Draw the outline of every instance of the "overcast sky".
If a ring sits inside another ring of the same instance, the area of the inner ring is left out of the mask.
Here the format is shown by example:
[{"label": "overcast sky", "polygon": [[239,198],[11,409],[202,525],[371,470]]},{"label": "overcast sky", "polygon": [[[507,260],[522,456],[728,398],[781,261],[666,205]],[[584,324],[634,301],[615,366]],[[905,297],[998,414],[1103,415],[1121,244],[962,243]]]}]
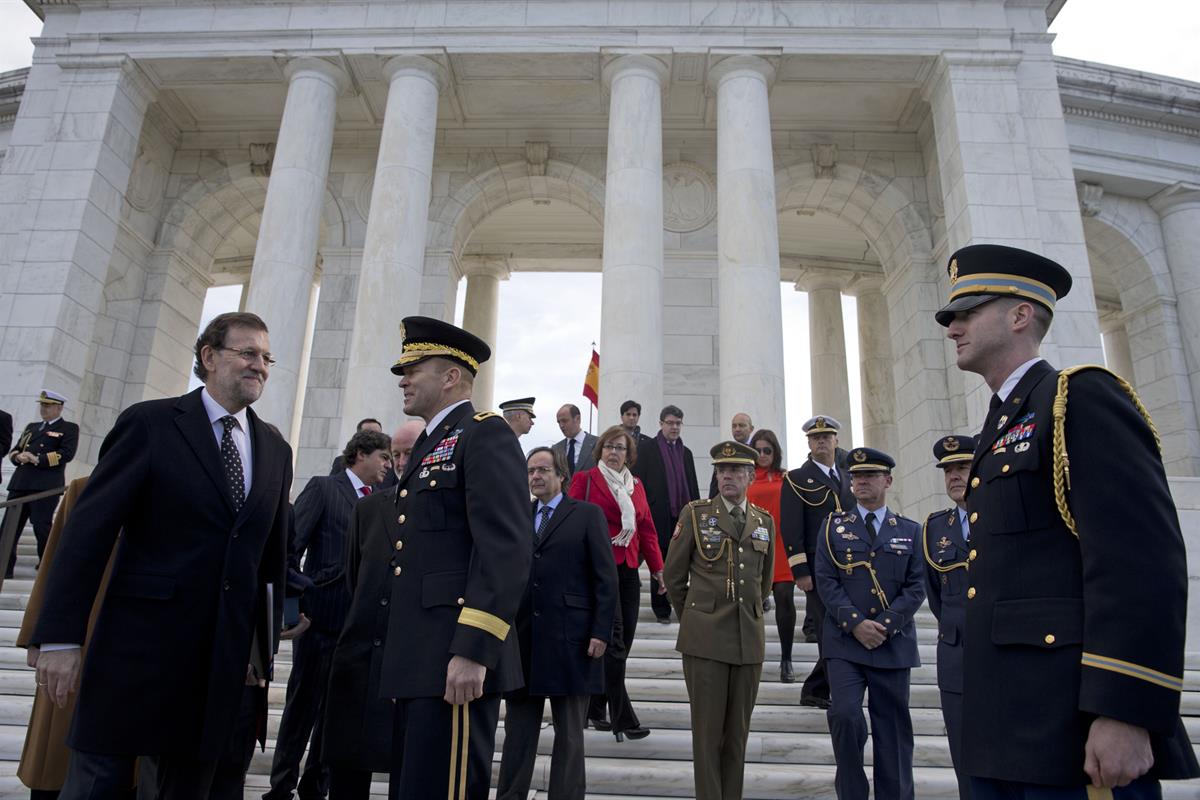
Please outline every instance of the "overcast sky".
[{"label": "overcast sky", "polygon": [[[546,303],[547,298],[600,298],[600,274],[543,274],[517,273],[501,285],[496,399],[535,395],[539,417],[533,431],[521,441],[526,449],[561,438],[553,419],[557,406],[570,401],[580,406],[587,417],[587,404],[580,392],[593,340],[599,342],[599,303]],[[1051,29],[1057,36],[1054,49],[1060,55],[1110,64],[1200,82],[1200,5],[1186,0],[1142,0],[1134,6],[1118,0],[1069,0]],[[781,291],[784,324],[788,419],[791,423],[785,454],[790,462],[799,463],[806,450],[798,424],[811,415],[808,354],[807,297],[784,285]],[[37,35],[41,24],[22,0],[0,0],[0,71],[29,65],[32,50],[29,38]],[[852,397],[858,398],[857,349],[854,335],[856,320],[853,298],[846,298],[844,305]],[[206,316],[237,306],[237,291],[214,292],[206,306]],[[861,415],[856,405],[852,422],[858,439]],[[691,441],[693,449],[707,449],[709,441]],[[459,288],[459,321],[466,284]],[[649,427],[653,427],[654,410],[646,409]],[[772,421],[756,420],[756,424],[770,426]]]}]

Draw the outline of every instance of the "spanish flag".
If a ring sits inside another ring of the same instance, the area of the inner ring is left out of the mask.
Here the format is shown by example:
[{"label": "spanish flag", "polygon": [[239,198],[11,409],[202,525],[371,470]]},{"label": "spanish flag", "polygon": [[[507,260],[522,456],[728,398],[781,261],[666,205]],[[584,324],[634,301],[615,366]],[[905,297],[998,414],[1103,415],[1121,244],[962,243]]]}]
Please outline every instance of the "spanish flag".
[{"label": "spanish flag", "polygon": [[592,404],[598,408],[599,368],[599,354],[593,349],[585,377],[582,393]]}]

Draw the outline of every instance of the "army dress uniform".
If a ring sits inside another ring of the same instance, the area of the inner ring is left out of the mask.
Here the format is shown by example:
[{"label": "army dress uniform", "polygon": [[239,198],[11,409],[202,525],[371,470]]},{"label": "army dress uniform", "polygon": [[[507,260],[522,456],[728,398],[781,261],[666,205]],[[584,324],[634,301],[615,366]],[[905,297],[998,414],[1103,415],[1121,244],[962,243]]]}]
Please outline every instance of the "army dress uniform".
[{"label": "army dress uniform", "polygon": [[[683,668],[691,709],[694,776],[697,800],[741,800],[746,743],[765,656],[764,600],[772,588],[775,530],[769,512],[744,500],[734,507],[721,496],[692,502],[682,510],[664,566],[664,579],[670,602],[680,622],[676,648],[683,656]],[[711,449],[712,464],[739,464],[753,469],[756,453],[753,448],[734,442],[721,442]]]},{"label": "army dress uniform", "polygon": [[[65,486],[65,467],[74,457],[78,446],[79,426],[65,420],[60,416],[51,422],[39,421],[28,424],[9,455],[9,461],[17,467],[8,484],[8,499],[11,500]],[[55,496],[11,507],[5,512],[21,514],[17,524],[18,538],[27,520],[32,521],[39,560],[43,554],[59,499]],[[65,397],[55,392],[43,390],[37,399],[38,405],[65,405]],[[23,464],[16,461],[17,455],[28,452],[37,456],[37,464]],[[15,561],[16,541],[6,573],[11,576],[12,566]]]},{"label": "army dress uniform", "polygon": [[[1034,797],[1083,798],[1085,747],[1091,723],[1101,715],[1147,729],[1155,762],[1145,777],[1113,793],[1116,798],[1157,797],[1157,780],[1200,776],[1193,750],[1179,715],[1183,671],[1187,582],[1186,552],[1153,425],[1130,386],[1099,366],[1059,370],[1036,358],[1017,368],[994,398],[977,443],[966,495],[971,544],[964,654],[963,759],[976,797],[996,782],[1038,785]],[[988,301],[987,289],[1038,302],[1050,309],[1071,288],[1066,269],[1033,253],[991,245],[977,245],[958,251],[949,263],[952,300],[936,316],[947,327],[964,305]]]},{"label": "army dress uniform", "polygon": [[[868,728],[861,709],[865,690],[869,689],[875,797],[891,800],[913,800],[912,760],[914,743],[909,705],[910,669],[920,665],[914,616],[924,601],[923,561],[919,548],[920,526],[884,507],[871,512],[857,505],[853,509],[829,515],[816,558],[816,580],[826,608],[821,634],[830,683],[832,705],[827,713],[837,768],[835,786],[839,800],[867,800],[869,788],[862,761]],[[851,472],[888,471],[895,467],[892,458],[872,448],[856,448],[850,452]],[[874,620],[887,628],[887,639],[878,647],[869,651],[853,634],[853,629],[865,619]],[[867,514],[874,515],[875,534],[868,527]]]},{"label": "army dress uniform", "polygon": [[[839,467],[836,481],[810,458],[799,467],[787,473],[780,500],[780,531],[794,579],[813,575],[817,548],[829,515],[855,505],[847,475]],[[801,691],[802,703],[827,707],[829,699],[829,687],[824,659],[821,654],[820,628],[826,609],[814,584],[814,590],[806,592],[805,619],[815,618],[817,628],[818,658],[812,670],[804,681]],[[830,416],[815,416],[803,424],[806,435],[840,432],[840,423]]]},{"label": "army dress uniform", "polygon": [[[922,544],[925,561],[925,585],[929,605],[938,622],[938,633],[936,665],[940,701],[952,759],[958,781],[960,800],[970,800],[969,781],[962,767],[962,701],[963,639],[966,615],[966,593],[968,584],[969,542],[969,525],[966,520],[966,511],[956,507],[929,514],[922,529]],[[943,469],[952,464],[970,463],[974,450],[974,436],[948,436],[940,439],[933,445],[938,468]]]},{"label": "army dress uniform", "polygon": [[[477,412],[467,400],[434,415],[415,447],[389,503],[362,504],[355,513],[373,512],[372,517],[356,521],[359,526],[382,525],[392,547],[390,592],[379,601],[388,608],[388,628],[380,674],[380,696],[397,700],[390,788],[401,797],[481,800],[488,795],[501,692],[519,689],[523,681],[517,637],[509,632],[524,593],[532,557],[528,531],[529,509],[524,460],[516,438],[501,417],[491,412]],[[432,356],[454,359],[474,372],[490,353],[486,344],[462,330],[437,320],[409,317],[404,322],[406,334],[402,354],[393,373]],[[444,702],[448,662],[457,654],[487,667],[482,697],[461,706]]]}]

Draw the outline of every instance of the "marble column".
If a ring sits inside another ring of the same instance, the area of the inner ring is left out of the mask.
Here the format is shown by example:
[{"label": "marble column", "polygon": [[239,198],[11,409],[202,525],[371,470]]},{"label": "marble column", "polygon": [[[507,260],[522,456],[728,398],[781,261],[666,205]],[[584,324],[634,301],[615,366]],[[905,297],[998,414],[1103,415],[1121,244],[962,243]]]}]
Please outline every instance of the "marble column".
[{"label": "marble column", "polygon": [[662,307],[663,256],[662,92],[669,73],[665,63],[649,55],[625,54],[604,65],[603,80],[610,94],[602,268],[599,411],[600,429],[619,422],[619,405],[632,398],[642,404],[646,419],[655,420],[663,402]]},{"label": "marble column", "polygon": [[389,90],[378,156],[357,291],[356,322],[352,337],[343,406],[342,441],[348,438],[357,419],[376,416],[391,427],[404,419],[402,397],[390,368],[400,354],[401,340],[397,326],[401,319],[419,312],[432,176],[438,97],[446,81],[446,70],[434,60],[418,55],[399,55],[388,60],[382,68]]},{"label": "marble column", "polygon": [[857,309],[864,444],[898,457],[899,441],[896,419],[896,399],[894,373],[895,358],[893,357],[888,304],[883,292],[883,275],[860,275],[851,283],[850,290],[857,298]]},{"label": "marble column", "polygon": [[1119,307],[1109,309],[1101,309],[1099,320],[1105,355],[1105,366],[1132,384],[1135,380],[1132,352],[1124,318]]},{"label": "marble column", "polygon": [[317,58],[299,58],[288,63],[284,70],[289,83],[246,299],[246,309],[261,316],[270,330],[270,348],[278,363],[272,368],[267,387],[254,409],[265,420],[278,426],[295,445],[297,431],[293,429],[309,308],[316,267],[321,214],[327,186],[338,95],[347,78],[336,65]]},{"label": "marble column", "polygon": [[508,279],[510,273],[506,260],[501,258],[484,258],[480,259],[465,259],[463,265],[467,284],[464,305],[463,328],[486,341],[492,349],[492,358],[481,366],[475,382],[473,402],[478,409],[494,409],[495,366],[498,356],[497,346],[499,291],[500,281]]},{"label": "marble column", "polygon": [[1167,260],[1175,290],[1179,326],[1183,344],[1186,365],[1193,398],[1200,397],[1200,267],[1200,201],[1200,185],[1188,183],[1177,183],[1161,191],[1149,199],[1151,207],[1159,214]]},{"label": "marble column", "polygon": [[736,412],[746,412],[760,425],[774,429],[782,441],[787,441],[779,254],[775,184],[768,96],[775,70],[768,60],[755,56],[732,56],[721,61],[710,71],[709,82],[717,97],[718,166],[718,275],[720,401],[718,419],[727,420]]},{"label": "marble column", "polygon": [[844,277],[811,270],[796,285],[796,289],[807,291],[810,337],[810,361],[813,413],[834,416],[842,425],[842,432],[839,436],[839,445],[849,450],[854,442],[851,421],[851,409],[841,290],[844,282]]}]

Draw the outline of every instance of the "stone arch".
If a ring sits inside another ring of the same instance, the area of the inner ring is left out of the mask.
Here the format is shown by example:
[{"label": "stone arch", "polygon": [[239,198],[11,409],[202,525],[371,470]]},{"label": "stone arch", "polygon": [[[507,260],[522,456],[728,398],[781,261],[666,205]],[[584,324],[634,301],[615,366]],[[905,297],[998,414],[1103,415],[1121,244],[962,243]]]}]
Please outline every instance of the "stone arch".
[{"label": "stone arch", "polygon": [[[1082,217],[1089,259],[1095,259],[1109,272],[1118,290],[1123,309],[1131,311],[1157,298],[1170,298],[1174,296],[1174,287],[1166,259],[1161,230],[1157,216],[1146,204],[1144,209],[1137,208],[1139,202],[1109,197],[1096,215]],[[1094,273],[1097,265],[1091,264]]]},{"label": "stone arch", "polygon": [[937,436],[952,432],[953,425],[944,333],[932,317],[943,297],[943,278],[934,263],[932,235],[927,212],[916,184],[921,179],[892,177],[872,168],[851,162],[839,162],[834,177],[818,177],[811,160],[803,160],[776,171],[777,211],[808,209],[828,213],[852,224],[862,232],[880,260],[884,273],[884,293],[889,313],[895,395],[895,418],[900,440],[897,474],[907,508],[928,509],[943,492],[937,477],[927,469],[929,443]]},{"label": "stone arch", "polygon": [[452,253],[455,259],[459,257],[472,230],[491,213],[514,202],[525,199],[557,199],[571,204],[585,211],[602,226],[604,214],[604,186],[602,181],[583,168],[568,162],[552,159],[546,163],[545,175],[533,175],[527,161],[515,161],[497,165],[470,178],[450,195],[436,200],[431,206],[427,239],[427,251]]}]

